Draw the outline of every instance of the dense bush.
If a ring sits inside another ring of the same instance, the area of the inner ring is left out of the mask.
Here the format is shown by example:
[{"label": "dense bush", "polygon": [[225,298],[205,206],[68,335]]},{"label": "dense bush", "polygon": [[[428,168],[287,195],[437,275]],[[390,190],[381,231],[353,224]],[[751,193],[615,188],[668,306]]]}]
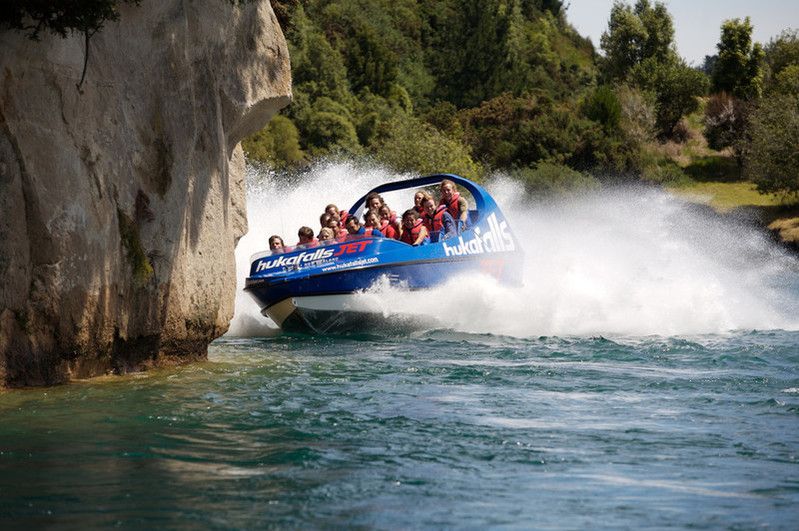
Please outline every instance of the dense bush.
[{"label": "dense bush", "polygon": [[509,175],[523,184],[527,193],[536,196],[544,196],[593,189],[599,186],[599,182],[591,175],[579,172],[561,164],[546,162],[540,162],[533,168],[523,168],[511,170]]},{"label": "dense bush", "polygon": [[474,162],[469,153],[468,147],[442,133],[424,121],[407,116],[395,118],[382,124],[373,147],[374,157],[379,161],[399,171],[430,173],[445,171],[478,179],[482,178],[483,171],[480,165]]},{"label": "dense bush", "polygon": [[295,167],[305,162],[305,155],[299,146],[299,131],[290,119],[279,115],[273,118],[265,128],[244,140],[242,146],[248,158],[281,169]]},{"label": "dense bush", "polygon": [[745,159],[745,172],[757,185],[762,192],[770,192],[799,194],[799,119],[799,99],[788,96],[778,96],[773,98],[765,98],[752,113],[749,131],[750,144],[744,155]]}]

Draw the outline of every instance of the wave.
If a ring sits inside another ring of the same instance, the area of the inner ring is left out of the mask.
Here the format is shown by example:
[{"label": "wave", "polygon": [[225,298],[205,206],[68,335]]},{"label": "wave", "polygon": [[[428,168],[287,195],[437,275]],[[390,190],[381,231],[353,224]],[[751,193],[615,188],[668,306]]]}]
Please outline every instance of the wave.
[{"label": "wave", "polygon": [[[754,329],[799,330],[799,261],[770,240],[764,232],[744,222],[716,215],[655,188],[635,187],[609,189],[543,201],[530,201],[514,181],[497,174],[487,184],[525,249],[524,286],[516,289],[502,285],[492,278],[476,273],[455,278],[436,289],[413,293],[381,282],[359,295],[363,303],[388,317],[415,314],[431,329],[444,328],[471,333],[491,333],[520,337],[586,335],[686,335]],[[248,177],[248,231],[236,249],[238,285],[235,316],[227,336],[246,337],[272,335],[278,332],[242,289],[248,272],[250,255],[265,249],[269,234],[282,234],[289,244],[302,224],[318,228],[318,216],[330,201],[345,209],[364,192],[384,182],[403,177],[377,166],[353,163],[322,163],[300,177],[290,178],[250,167]],[[410,205],[392,205],[397,212]]]}]

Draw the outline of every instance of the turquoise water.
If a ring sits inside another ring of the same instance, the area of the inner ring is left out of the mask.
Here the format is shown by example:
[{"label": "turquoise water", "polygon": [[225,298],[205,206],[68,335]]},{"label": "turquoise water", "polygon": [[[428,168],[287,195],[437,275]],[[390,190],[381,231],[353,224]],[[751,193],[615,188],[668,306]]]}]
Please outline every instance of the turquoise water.
[{"label": "turquoise water", "polygon": [[78,528],[102,526],[191,528],[326,527],[367,528],[640,528],[663,527],[796,529],[799,510],[799,332],[773,331],[674,337],[544,337],[524,339],[494,335],[431,331],[404,338],[378,337],[333,338],[287,337],[227,339],[213,343],[207,363],[131,376],[97,379],[55,388],[11,391],[0,396],[0,525]]}]

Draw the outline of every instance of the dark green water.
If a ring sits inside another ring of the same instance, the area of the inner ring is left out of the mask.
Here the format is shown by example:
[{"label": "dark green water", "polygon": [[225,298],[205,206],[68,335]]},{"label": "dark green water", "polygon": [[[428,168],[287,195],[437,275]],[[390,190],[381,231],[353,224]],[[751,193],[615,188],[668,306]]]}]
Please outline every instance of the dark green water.
[{"label": "dark green water", "polygon": [[799,332],[772,331],[680,338],[515,338],[434,331],[404,339],[376,338],[331,339],[292,337],[219,341],[212,346],[208,363],[126,377],[99,379],[56,388],[14,391],[0,395],[0,522],[1,527],[280,528],[664,528],[797,529],[799,512]]}]

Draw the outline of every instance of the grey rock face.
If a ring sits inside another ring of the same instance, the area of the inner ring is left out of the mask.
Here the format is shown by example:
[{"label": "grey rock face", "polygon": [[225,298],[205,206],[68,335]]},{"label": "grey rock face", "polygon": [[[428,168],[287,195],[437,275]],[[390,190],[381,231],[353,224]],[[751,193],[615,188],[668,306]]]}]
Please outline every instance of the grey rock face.
[{"label": "grey rock face", "polygon": [[46,35],[37,43],[16,32],[0,31],[0,385],[41,385],[109,372],[138,370],[149,365],[204,358],[208,343],[225,332],[232,316],[235,287],[234,246],[246,229],[244,162],[239,140],[260,128],[291,99],[290,65],[285,41],[268,0],[235,7],[223,0],[163,0],[122,8],[120,21],[109,24],[92,38],[86,82],[77,90],[83,64],[83,39],[77,36],[66,39]]}]

